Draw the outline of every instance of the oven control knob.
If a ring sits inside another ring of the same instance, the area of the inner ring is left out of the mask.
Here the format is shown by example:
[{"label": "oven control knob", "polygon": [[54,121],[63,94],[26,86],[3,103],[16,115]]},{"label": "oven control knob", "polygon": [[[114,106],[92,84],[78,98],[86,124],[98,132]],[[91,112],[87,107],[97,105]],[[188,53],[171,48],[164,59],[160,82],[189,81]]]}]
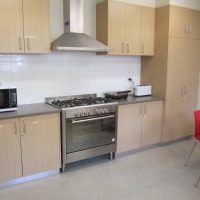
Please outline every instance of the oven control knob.
[{"label": "oven control knob", "polygon": [[92,115],[93,114],[92,111],[93,110],[89,111],[88,110],[88,115]]},{"label": "oven control knob", "polygon": [[86,113],[82,112],[80,114],[81,116],[85,116],[83,115]]},{"label": "oven control knob", "polygon": [[106,108],[104,108],[104,113],[108,113],[108,109]]},{"label": "oven control knob", "polygon": [[100,109],[100,113],[103,114],[104,114],[104,109]]},{"label": "oven control knob", "polygon": [[96,109],[96,113],[99,114],[100,114],[100,110],[98,109]]},{"label": "oven control knob", "polygon": [[84,116],[88,116],[88,112],[84,112]]}]

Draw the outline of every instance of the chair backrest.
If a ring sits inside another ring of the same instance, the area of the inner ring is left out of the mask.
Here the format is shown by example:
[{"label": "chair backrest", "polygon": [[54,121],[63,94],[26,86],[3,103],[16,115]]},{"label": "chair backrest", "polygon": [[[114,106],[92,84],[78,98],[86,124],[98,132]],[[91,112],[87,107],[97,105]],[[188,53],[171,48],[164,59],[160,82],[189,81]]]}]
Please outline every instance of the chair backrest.
[{"label": "chair backrest", "polygon": [[194,112],[195,122],[195,130],[194,137],[198,140],[200,141],[200,110],[198,110]]}]

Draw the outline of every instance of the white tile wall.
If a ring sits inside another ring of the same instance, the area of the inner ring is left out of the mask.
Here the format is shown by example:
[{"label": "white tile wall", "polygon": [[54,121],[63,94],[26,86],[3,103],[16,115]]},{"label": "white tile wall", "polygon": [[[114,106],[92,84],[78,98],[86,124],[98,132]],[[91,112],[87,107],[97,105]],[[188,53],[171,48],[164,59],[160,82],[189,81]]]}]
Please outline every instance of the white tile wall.
[{"label": "white tile wall", "polygon": [[45,101],[45,97],[82,94],[89,93],[97,93],[98,96],[104,96],[103,93],[108,91],[132,89],[132,84],[128,81],[128,77],[134,78],[136,84],[140,84],[140,79],[141,57],[125,56],[107,56],[97,55],[94,53],[73,52],[61,53],[53,52],[52,54],[36,55],[0,55],[0,82],[8,82],[17,86],[18,90],[18,104],[40,103]]}]

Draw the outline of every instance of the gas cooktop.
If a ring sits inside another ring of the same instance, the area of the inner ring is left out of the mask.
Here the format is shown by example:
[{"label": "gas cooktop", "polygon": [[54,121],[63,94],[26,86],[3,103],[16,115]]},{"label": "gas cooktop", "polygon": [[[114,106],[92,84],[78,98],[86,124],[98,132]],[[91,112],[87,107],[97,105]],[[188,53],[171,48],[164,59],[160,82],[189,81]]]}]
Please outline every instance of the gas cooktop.
[{"label": "gas cooktop", "polygon": [[76,107],[89,106],[93,105],[110,104],[116,104],[116,102],[113,102],[111,99],[102,97],[97,97],[96,94],[92,94],[88,95],[80,95],[70,96],[58,97],[46,98],[46,102],[49,104],[59,108],[69,108]]}]

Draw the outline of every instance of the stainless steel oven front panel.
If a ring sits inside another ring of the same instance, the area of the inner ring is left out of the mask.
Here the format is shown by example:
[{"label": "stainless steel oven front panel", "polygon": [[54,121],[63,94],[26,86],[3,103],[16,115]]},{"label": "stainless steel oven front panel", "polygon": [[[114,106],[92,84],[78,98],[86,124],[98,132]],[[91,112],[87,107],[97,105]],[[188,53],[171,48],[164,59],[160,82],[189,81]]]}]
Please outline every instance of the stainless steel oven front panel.
[{"label": "stainless steel oven front panel", "polygon": [[70,119],[66,119],[66,152],[67,154],[97,147],[111,144],[115,143],[115,115],[113,114],[108,114],[110,115],[97,116],[80,118]]}]

